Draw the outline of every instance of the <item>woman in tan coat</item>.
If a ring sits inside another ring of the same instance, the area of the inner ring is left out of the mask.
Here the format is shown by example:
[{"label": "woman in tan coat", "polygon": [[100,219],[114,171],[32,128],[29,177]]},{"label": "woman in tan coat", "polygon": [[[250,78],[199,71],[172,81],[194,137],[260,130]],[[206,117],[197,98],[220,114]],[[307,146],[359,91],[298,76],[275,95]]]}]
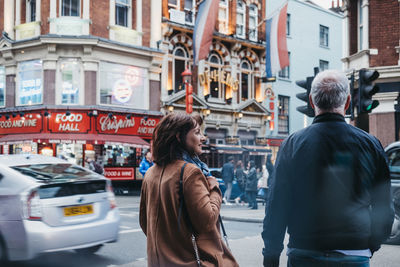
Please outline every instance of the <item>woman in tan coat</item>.
[{"label": "woman in tan coat", "polygon": [[[202,152],[202,144],[206,140],[200,130],[202,122],[201,117],[194,117],[184,114],[169,114],[161,120],[157,126],[153,135],[153,158],[155,165],[148,170],[143,181],[140,206],[140,225],[147,238],[147,250],[148,266],[198,266],[195,253],[196,245],[198,250],[201,266],[222,266],[233,267],[238,265],[226,245],[222,240],[218,221],[222,199],[217,180],[209,175],[208,166],[197,158]],[[180,181],[182,166],[186,163],[183,169],[181,193],[180,192]],[[192,241],[192,233],[195,237],[195,244]],[[183,196],[182,207],[180,207],[182,196]]]}]

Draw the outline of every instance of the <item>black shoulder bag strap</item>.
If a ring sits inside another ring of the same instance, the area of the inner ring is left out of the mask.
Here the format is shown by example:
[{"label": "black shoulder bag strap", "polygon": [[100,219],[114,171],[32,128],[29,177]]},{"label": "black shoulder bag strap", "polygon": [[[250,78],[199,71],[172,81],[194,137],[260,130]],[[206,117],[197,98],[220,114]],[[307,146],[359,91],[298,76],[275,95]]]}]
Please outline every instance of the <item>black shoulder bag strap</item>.
[{"label": "black shoulder bag strap", "polygon": [[[178,225],[179,231],[181,230],[180,227],[180,220],[182,213],[184,203],[183,184],[183,177],[184,169],[187,163],[185,162],[182,167],[181,169],[179,187],[179,199],[180,203],[178,217]],[[201,263],[198,249],[195,236],[194,237],[193,229],[190,219],[188,218],[189,225],[188,226],[190,232],[191,230],[191,238],[197,264],[198,267],[201,267]]]}]

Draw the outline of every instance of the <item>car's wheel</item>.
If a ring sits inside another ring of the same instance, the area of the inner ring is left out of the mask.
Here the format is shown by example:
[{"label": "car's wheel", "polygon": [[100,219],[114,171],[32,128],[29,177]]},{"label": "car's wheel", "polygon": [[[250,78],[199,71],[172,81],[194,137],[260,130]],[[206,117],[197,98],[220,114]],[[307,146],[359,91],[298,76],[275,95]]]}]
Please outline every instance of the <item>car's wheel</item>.
[{"label": "car's wheel", "polygon": [[103,245],[96,245],[98,246],[94,246],[86,248],[79,249],[75,249],[76,252],[80,254],[93,254],[97,252],[102,246]]},{"label": "car's wheel", "polygon": [[392,231],[390,237],[387,239],[385,243],[390,244],[400,244],[400,219],[398,215],[396,213],[392,227]]}]

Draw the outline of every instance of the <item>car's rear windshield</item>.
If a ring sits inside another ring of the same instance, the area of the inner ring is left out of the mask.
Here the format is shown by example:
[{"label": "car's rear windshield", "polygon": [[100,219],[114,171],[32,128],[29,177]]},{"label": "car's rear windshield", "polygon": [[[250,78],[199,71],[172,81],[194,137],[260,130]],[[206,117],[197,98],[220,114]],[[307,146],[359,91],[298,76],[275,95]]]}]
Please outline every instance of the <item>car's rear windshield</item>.
[{"label": "car's rear windshield", "polygon": [[83,178],[98,177],[97,175],[82,167],[73,164],[65,163],[59,164],[36,164],[28,165],[12,166],[11,168],[25,175],[30,176],[36,179],[41,180],[66,180]]}]

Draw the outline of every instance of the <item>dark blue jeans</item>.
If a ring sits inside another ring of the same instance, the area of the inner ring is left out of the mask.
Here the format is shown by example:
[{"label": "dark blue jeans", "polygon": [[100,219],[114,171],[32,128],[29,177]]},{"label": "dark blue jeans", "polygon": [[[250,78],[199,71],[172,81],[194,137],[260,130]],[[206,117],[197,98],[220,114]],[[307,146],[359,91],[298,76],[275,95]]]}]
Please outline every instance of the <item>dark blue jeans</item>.
[{"label": "dark blue jeans", "polygon": [[289,253],[287,267],[369,267],[369,258],[360,256],[350,256],[344,255],[338,252],[322,252],[305,250],[297,249],[292,249]]}]

